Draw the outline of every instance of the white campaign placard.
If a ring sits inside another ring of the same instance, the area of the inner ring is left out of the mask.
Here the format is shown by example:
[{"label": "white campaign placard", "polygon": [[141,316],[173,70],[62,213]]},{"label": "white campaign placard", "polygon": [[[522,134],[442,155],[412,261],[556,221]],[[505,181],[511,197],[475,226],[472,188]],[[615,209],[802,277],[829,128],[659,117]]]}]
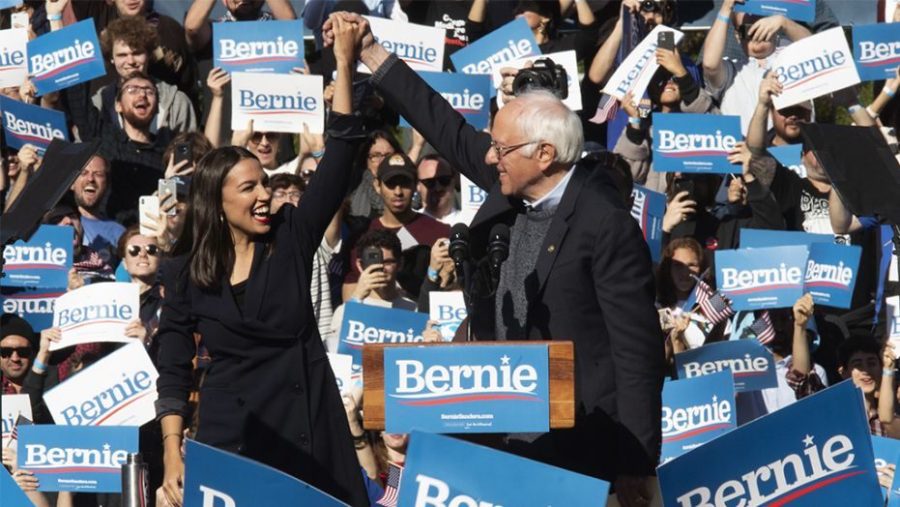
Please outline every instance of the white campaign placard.
[{"label": "white campaign placard", "polygon": [[133,339],[130,344],[124,346],[93,364],[78,374],[46,392],[43,398],[57,425],[92,426],[140,426],[155,418],[154,404],[158,396],[156,386],[158,374],[143,344]]},{"label": "white campaign placard", "polygon": [[27,44],[28,40],[27,31],[23,29],[8,29],[6,30],[0,30],[0,88],[21,86],[26,81],[28,64],[27,53]]},{"label": "white campaign placard", "polygon": [[253,130],[257,132],[274,132],[303,133],[303,124],[307,124],[311,133],[324,133],[323,76],[296,74],[263,74],[234,72],[232,76],[232,130],[246,130],[250,120],[253,120]]},{"label": "white campaign placard", "polygon": [[429,295],[430,320],[439,322],[439,330],[444,341],[451,342],[457,330],[467,315],[467,309],[462,291],[431,291]]},{"label": "white campaign placard", "polygon": [[778,109],[788,107],[861,82],[854,60],[853,55],[841,27],[836,27],[797,41],[784,48],[777,57],[772,67],[783,87],[782,94],[773,98],[774,105]]},{"label": "white campaign placard", "polygon": [[50,352],[83,343],[100,342],[129,342],[134,339],[125,336],[124,332],[129,322],[139,318],[139,288],[137,284],[116,282],[92,284],[67,293],[57,298],[54,307],[53,326],[61,328],[62,336],[60,341],[51,343]]},{"label": "white campaign placard", "polygon": [[33,420],[32,409],[28,394],[16,394],[12,395],[2,395],[2,427],[2,448],[12,447],[15,450],[16,442],[12,441],[12,434],[20,415],[30,420]]},{"label": "white campaign placard", "polygon": [[[582,109],[582,102],[576,52],[573,50],[565,51],[540,55],[525,57],[508,63],[496,68],[493,74],[494,86],[499,88],[502,78],[499,70],[505,67],[510,67],[522,70],[527,65],[539,59],[548,58],[556,64],[562,65],[566,70],[568,81],[568,97],[563,101],[572,111],[578,111]],[[499,108],[503,107],[502,101],[499,93],[497,96],[497,103]]]},{"label": "white campaign placard", "polygon": [[348,354],[327,353],[328,358],[332,368],[340,392],[343,393],[353,386],[352,373],[352,367],[353,357]]},{"label": "white campaign placard", "polygon": [[[443,72],[445,40],[445,29],[374,17],[365,16],[369,23],[373,36],[387,51],[394,53],[414,70]],[[358,71],[370,73],[368,68],[360,64]]]},{"label": "white campaign placard", "polygon": [[657,48],[658,34],[663,31],[673,32],[676,45],[680,42],[684,34],[677,30],[658,24],[626,58],[613,74],[604,87],[603,92],[620,100],[627,92],[632,91],[636,103],[641,99],[648,86],[653,75],[659,67],[656,61],[655,53]]},{"label": "white campaign placard", "polygon": [[461,200],[461,211],[466,214],[471,214],[472,218],[485,201],[488,193],[473,182],[464,176],[460,174]]}]

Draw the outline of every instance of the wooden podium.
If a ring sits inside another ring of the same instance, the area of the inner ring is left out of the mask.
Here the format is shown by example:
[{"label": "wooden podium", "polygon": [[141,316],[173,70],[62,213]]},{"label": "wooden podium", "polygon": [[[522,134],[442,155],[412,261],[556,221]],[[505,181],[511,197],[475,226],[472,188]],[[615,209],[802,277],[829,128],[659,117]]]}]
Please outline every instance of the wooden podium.
[{"label": "wooden podium", "polygon": [[549,387],[549,408],[550,428],[571,428],[575,425],[574,382],[574,344],[569,341],[488,341],[484,342],[451,343],[443,342],[396,344],[366,344],[363,348],[364,391],[363,400],[364,428],[368,430],[380,430],[385,428],[384,359],[384,348],[389,347],[418,347],[427,346],[480,347],[547,344],[549,362],[548,369],[550,378]]}]

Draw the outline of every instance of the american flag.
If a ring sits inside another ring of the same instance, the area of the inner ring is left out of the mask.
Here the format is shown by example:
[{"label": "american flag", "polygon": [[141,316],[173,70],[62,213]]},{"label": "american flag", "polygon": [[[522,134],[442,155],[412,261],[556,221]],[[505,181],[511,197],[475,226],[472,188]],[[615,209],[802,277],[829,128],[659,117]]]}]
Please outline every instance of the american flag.
[{"label": "american flag", "polygon": [[751,335],[755,335],[758,341],[764,345],[775,339],[775,331],[768,311],[763,310],[755,312],[756,320],[744,330],[742,338]]},{"label": "american flag", "polygon": [[721,294],[713,289],[701,279],[695,277],[696,281],[695,294],[696,292],[696,301],[705,317],[709,320],[711,324],[716,325],[726,320],[735,314],[731,306],[730,302]]},{"label": "american flag", "polygon": [[14,441],[18,441],[18,429],[20,425],[31,425],[34,423],[23,415],[19,414],[10,436],[10,445]]},{"label": "american flag", "polygon": [[400,481],[402,474],[403,468],[390,463],[388,475],[386,482],[384,495],[376,503],[377,506],[382,507],[395,507],[397,506]]},{"label": "american flag", "polygon": [[606,94],[602,94],[596,113],[589,121],[596,124],[602,124],[613,119],[616,115],[619,109],[619,102],[616,98]]}]

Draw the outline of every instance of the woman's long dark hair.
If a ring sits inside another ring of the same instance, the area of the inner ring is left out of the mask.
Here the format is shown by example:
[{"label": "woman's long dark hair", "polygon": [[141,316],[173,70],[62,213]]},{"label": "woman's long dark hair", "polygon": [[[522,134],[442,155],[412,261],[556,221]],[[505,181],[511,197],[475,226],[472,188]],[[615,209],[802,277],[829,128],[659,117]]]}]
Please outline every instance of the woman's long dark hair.
[{"label": "woman's long dark hair", "polygon": [[701,274],[705,271],[707,263],[704,254],[702,246],[694,239],[690,237],[674,238],[669,242],[663,250],[657,272],[656,284],[657,290],[657,303],[662,307],[672,307],[677,301],[676,290],[673,283],[671,273],[673,258],[676,250],[683,248],[691,250],[697,257],[701,263],[700,268]]},{"label": "woman's long dark hair", "polygon": [[228,146],[212,150],[201,159],[192,177],[184,227],[175,247],[173,255],[189,254],[188,268],[191,282],[202,289],[210,290],[218,287],[223,276],[230,271],[234,263],[234,245],[228,225],[224,218],[222,202],[222,189],[226,176],[236,164],[245,159],[257,159],[251,152],[242,147]]}]

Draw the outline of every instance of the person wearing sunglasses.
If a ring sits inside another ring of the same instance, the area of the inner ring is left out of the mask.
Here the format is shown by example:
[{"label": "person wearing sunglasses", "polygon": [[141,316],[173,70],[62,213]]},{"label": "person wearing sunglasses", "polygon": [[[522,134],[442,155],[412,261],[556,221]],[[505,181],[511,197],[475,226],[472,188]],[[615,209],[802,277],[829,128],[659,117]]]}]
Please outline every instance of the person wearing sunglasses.
[{"label": "person wearing sunglasses", "polygon": [[[740,115],[742,132],[746,134],[756,105],[757,91],[778,52],[779,38],[781,33],[793,42],[812,35],[810,30],[794,21],[780,15],[760,17],[734,11],[735,0],[723,0],[713,25],[706,37],[702,53],[702,65],[706,88],[719,101],[722,115]],[[733,32],[743,52],[743,58],[736,61],[725,57],[729,27],[733,27]]]},{"label": "person wearing sunglasses", "polygon": [[418,179],[417,189],[421,197],[423,206],[420,212],[437,220],[451,226],[459,221],[460,211],[456,205],[456,173],[446,159],[435,154],[423,156],[417,165]]},{"label": "person wearing sunglasses", "polygon": [[0,346],[0,373],[2,373],[2,391],[3,395],[20,393],[24,379],[31,367],[33,358],[38,346],[37,336],[28,322],[15,314],[3,314],[2,319]]}]

